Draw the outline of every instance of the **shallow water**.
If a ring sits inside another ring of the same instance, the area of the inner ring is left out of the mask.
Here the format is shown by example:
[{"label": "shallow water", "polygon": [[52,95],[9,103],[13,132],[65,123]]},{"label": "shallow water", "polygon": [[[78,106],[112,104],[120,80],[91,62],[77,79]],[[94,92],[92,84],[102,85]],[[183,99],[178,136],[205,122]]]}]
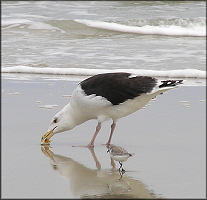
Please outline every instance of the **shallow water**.
[{"label": "shallow water", "polygon": [[[167,198],[206,198],[206,136],[205,132],[206,116],[205,110],[206,106],[205,97],[205,87],[201,86],[193,87],[184,86],[170,91],[166,94],[160,95],[146,109],[142,109],[135,113],[119,120],[112,140],[113,144],[123,147],[135,155],[122,164],[126,171],[121,179],[118,171],[119,165],[116,161],[114,167],[106,148],[103,144],[108,140],[111,121],[105,122],[95,142],[94,150],[78,147],[71,147],[75,145],[83,145],[89,142],[95,130],[96,121],[89,121],[67,132],[53,136],[50,148],[41,147],[40,142],[41,137],[47,129],[51,118],[69,101],[70,97],[64,96],[70,94],[77,84],[77,80],[54,80],[37,77],[31,80],[26,80],[11,79],[3,77],[2,84],[2,198],[91,198],[95,197],[110,198],[154,198],[158,197]],[[57,105],[49,108],[44,105]]]}]

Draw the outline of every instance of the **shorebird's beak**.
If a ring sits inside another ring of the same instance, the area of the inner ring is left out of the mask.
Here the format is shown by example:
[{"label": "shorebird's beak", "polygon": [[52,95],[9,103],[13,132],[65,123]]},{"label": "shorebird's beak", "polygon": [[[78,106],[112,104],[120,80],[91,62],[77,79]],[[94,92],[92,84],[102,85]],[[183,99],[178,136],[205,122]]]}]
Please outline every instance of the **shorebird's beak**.
[{"label": "shorebird's beak", "polygon": [[42,136],[41,141],[41,145],[48,144],[50,143],[50,140],[49,139],[54,135],[53,130],[57,127],[54,128],[48,132],[47,132]]}]

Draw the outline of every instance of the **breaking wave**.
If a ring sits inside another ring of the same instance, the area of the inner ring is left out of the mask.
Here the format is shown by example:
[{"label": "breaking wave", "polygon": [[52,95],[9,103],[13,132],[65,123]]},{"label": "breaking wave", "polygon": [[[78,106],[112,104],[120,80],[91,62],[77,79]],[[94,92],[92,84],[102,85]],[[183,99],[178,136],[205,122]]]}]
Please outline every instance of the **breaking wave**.
[{"label": "breaking wave", "polygon": [[206,18],[202,17],[198,18],[192,19],[184,19],[154,20],[139,20],[128,25],[118,23],[110,22],[97,21],[91,20],[77,19],[73,20],[78,23],[83,24],[88,27],[113,31],[129,33],[143,34],[156,35],[177,36],[189,36],[202,37],[206,36]]},{"label": "breaking wave", "polygon": [[127,72],[140,75],[141,76],[149,76],[164,77],[168,77],[175,78],[173,77],[186,78],[199,78],[203,79],[206,78],[206,72],[201,70],[193,69],[172,70],[164,71],[151,70],[137,69],[115,69],[111,70],[107,69],[95,69],[75,68],[39,68],[24,66],[16,66],[14,67],[3,67],[2,69],[2,73],[8,73],[37,74],[41,74],[62,75],[77,75],[90,76],[95,75],[100,73],[121,72]]}]

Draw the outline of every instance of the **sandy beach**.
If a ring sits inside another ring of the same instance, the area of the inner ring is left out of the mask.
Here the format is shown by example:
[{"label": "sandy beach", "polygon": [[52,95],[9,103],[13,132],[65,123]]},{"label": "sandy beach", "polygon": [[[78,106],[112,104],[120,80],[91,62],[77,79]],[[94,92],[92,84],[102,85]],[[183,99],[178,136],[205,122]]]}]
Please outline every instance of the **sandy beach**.
[{"label": "sandy beach", "polygon": [[52,117],[68,103],[72,92],[82,78],[72,78],[68,80],[59,80],[51,78],[43,78],[38,75],[32,79],[24,77],[20,79],[4,76],[2,78],[2,181],[2,198],[111,198],[206,198],[206,100],[205,86],[183,86],[169,91],[165,94],[157,96],[146,108],[119,120],[111,143],[123,147],[134,155],[122,165],[126,171],[121,179],[118,171],[119,163],[111,161],[106,148],[103,144],[107,142],[109,136],[111,121],[105,122],[96,140],[94,149],[75,147],[71,146],[88,144],[95,130],[97,121],[92,120],[76,127],[72,130],[53,136],[50,147],[41,147],[40,142],[42,135],[46,132]]}]

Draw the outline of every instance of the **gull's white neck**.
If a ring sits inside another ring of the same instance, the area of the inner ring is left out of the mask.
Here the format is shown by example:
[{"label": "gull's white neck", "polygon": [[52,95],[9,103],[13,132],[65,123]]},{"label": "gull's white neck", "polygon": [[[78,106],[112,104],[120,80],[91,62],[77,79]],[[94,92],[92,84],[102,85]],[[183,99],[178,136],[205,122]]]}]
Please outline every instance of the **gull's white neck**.
[{"label": "gull's white neck", "polygon": [[86,121],[90,119],[91,118],[89,118],[85,115],[84,114],[81,108],[75,104],[68,103],[62,110],[63,112],[67,113],[68,117],[68,119],[71,121],[71,125],[74,127],[85,122]]}]

